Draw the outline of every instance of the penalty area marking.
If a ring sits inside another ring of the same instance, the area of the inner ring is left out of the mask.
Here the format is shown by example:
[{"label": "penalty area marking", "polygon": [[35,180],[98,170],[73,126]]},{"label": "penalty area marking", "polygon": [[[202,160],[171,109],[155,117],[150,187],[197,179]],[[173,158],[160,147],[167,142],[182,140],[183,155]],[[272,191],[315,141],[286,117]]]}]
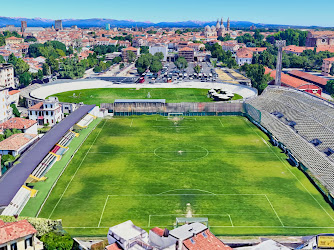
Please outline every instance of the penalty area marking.
[{"label": "penalty area marking", "polygon": [[[173,189],[175,190],[171,190],[157,194],[148,194],[126,195],[107,195],[100,217],[98,225],[99,226],[95,228],[100,228],[100,227],[106,207],[109,200],[109,197],[147,197],[168,196],[195,196],[193,195],[200,196],[262,196],[266,199],[274,213],[281,225],[282,226],[267,226],[270,227],[274,227],[285,228],[285,227],[282,221],[271,202],[266,194],[216,194],[208,191],[197,189]],[[186,191],[193,190],[205,192],[207,192],[204,194],[168,194],[167,192],[178,191],[182,190],[188,190]],[[217,227],[247,227],[245,226],[235,226],[232,221],[231,216],[228,214],[223,214],[229,216],[231,224],[231,226],[214,226]],[[169,216],[174,214],[167,214],[165,215],[158,215],[161,216]],[[261,227],[267,227],[265,226],[258,226]],[[207,214],[205,215],[209,215],[211,214]],[[252,227],[254,226],[250,226],[248,227]],[[327,227],[330,228],[332,227]]]}]

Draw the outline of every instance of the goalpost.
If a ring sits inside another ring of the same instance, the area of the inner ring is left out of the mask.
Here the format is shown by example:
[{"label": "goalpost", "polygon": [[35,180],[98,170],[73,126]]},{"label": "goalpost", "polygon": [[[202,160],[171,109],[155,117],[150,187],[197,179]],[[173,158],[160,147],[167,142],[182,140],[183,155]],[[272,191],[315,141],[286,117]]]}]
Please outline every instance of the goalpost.
[{"label": "goalpost", "polygon": [[184,114],[182,113],[168,113],[168,119],[176,119],[174,118],[183,119],[184,118]]}]

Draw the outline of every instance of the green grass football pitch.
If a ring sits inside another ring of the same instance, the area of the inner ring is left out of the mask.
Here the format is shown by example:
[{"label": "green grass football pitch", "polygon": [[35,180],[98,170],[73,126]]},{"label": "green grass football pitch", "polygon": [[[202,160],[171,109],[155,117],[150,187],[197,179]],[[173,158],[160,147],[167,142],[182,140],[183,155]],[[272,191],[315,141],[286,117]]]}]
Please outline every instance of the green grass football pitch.
[{"label": "green grass football pitch", "polygon": [[[91,104],[100,105],[100,103],[110,103],[115,101],[115,99],[147,99],[149,93],[152,99],[166,99],[166,102],[170,103],[191,102],[212,102],[213,100],[207,97],[208,89],[182,88],[143,88],[139,89],[133,88],[101,88],[99,89],[88,89],[64,92],[53,95],[58,97],[60,101],[65,102],[72,102],[76,103],[83,102],[86,104]],[[242,99],[242,96],[235,94],[232,100]]]},{"label": "green grass football pitch", "polygon": [[228,116],[222,117],[187,117],[179,121],[173,121],[161,116],[134,116],[125,118],[104,119],[87,139],[65,171],[43,207],[39,217],[62,219],[64,229],[74,236],[106,235],[109,227],[131,219],[135,224],[147,230],[156,226],[172,228],[176,217],[208,217],[210,229],[217,235],[302,235],[334,232],[334,214],[332,209],[300,170],[289,165],[284,154],[270,144],[266,136],[245,118]]}]

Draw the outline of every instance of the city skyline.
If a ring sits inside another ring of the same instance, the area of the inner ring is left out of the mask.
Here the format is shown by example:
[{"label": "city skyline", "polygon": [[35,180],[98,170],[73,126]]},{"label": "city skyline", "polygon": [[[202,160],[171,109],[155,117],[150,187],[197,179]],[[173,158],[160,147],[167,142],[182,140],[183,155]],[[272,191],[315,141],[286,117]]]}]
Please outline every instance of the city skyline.
[{"label": "city skyline", "polygon": [[104,0],[99,0],[93,3],[87,0],[78,1],[76,0],[69,1],[59,0],[56,5],[51,3],[38,0],[33,0],[28,2],[21,0],[15,0],[14,3],[22,8],[12,8],[13,2],[4,2],[0,11],[0,16],[11,17],[35,18],[50,19],[80,19],[101,18],[121,20],[133,20],[139,22],[173,22],[194,20],[195,21],[212,21],[219,17],[224,17],[225,21],[229,16],[231,20],[240,21],[247,21],[256,23],[311,26],[320,26],[329,27],[334,26],[334,21],[331,17],[331,9],[334,8],[334,2],[328,1],[326,9],[319,5],[314,5],[310,0],[302,1],[299,0],[295,1],[282,0],[279,4],[262,0],[253,1],[251,5],[247,0],[240,0],[236,9],[236,4],[229,1],[212,1],[208,4],[204,4],[199,1],[181,1],[171,0],[166,5],[159,4],[157,6],[153,0],[145,0],[140,2],[133,0],[129,0],[126,5],[123,3]]}]

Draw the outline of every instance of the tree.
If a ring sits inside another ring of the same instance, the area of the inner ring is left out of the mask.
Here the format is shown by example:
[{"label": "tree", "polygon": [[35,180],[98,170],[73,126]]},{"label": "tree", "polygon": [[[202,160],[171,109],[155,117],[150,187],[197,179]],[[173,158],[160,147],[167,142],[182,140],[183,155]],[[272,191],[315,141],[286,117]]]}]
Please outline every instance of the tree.
[{"label": "tree", "polygon": [[17,59],[13,53],[11,53],[8,58],[7,62],[13,65],[14,66],[15,66],[18,59]]},{"label": "tree", "polygon": [[161,61],[164,59],[164,54],[161,52],[157,52],[153,55],[156,57]]},{"label": "tree", "polygon": [[0,56],[0,63],[5,63],[5,60],[3,56],[1,54]]},{"label": "tree", "polygon": [[121,63],[119,67],[121,69],[123,69],[125,67],[124,63]]},{"label": "tree", "polygon": [[55,73],[54,72],[59,70],[59,63],[55,58],[51,57],[46,59],[46,63],[50,66],[51,72],[51,73]]},{"label": "tree", "polygon": [[140,46],[140,54],[145,54],[149,53],[149,46]]},{"label": "tree", "polygon": [[40,80],[44,79],[43,78],[43,71],[39,69],[37,74],[37,78]]},{"label": "tree", "polygon": [[132,51],[127,51],[127,56],[128,62],[132,63],[133,62],[134,62],[136,58],[136,54]]},{"label": "tree", "polygon": [[15,66],[14,64],[15,71],[15,75],[19,76],[24,73],[28,71],[29,70],[29,66],[23,59],[19,58],[20,59],[17,59]]},{"label": "tree", "polygon": [[94,67],[93,71],[95,72],[93,73],[98,73],[102,71],[102,68],[100,66],[96,66],[97,67]]},{"label": "tree", "polygon": [[48,233],[43,235],[40,240],[44,243],[44,247],[49,250],[55,250],[53,249],[62,250],[71,250],[73,245],[73,240],[69,234],[64,234],[52,232],[50,232]]},{"label": "tree", "polygon": [[326,85],[325,87],[327,92],[331,95],[333,96],[334,94],[334,80],[329,80]]},{"label": "tree", "polygon": [[20,117],[20,113],[15,104],[11,104],[10,107],[12,108],[14,116],[16,117]]},{"label": "tree", "polygon": [[150,67],[150,71],[155,73],[161,70],[162,69],[162,65],[161,61],[157,59],[153,59],[151,64]]},{"label": "tree", "polygon": [[183,70],[188,67],[188,63],[184,57],[178,57],[178,58],[174,63],[179,70]]},{"label": "tree", "polygon": [[199,74],[201,71],[201,66],[198,64],[196,64],[196,66],[194,68],[195,73]]},{"label": "tree", "polygon": [[47,76],[51,74],[50,67],[47,63],[45,63],[42,65],[42,69],[43,75]]},{"label": "tree", "polygon": [[334,76],[334,64],[332,64],[330,71],[330,75]]},{"label": "tree", "polygon": [[19,81],[21,86],[27,86],[31,83],[32,79],[31,74],[27,72],[25,72],[19,76]]},{"label": "tree", "polygon": [[241,68],[246,74],[249,79],[251,80],[252,84],[252,86],[258,90],[259,91],[259,95],[268,85],[268,82],[272,79],[269,74],[264,74],[265,72],[264,66],[259,64],[244,64]]}]

